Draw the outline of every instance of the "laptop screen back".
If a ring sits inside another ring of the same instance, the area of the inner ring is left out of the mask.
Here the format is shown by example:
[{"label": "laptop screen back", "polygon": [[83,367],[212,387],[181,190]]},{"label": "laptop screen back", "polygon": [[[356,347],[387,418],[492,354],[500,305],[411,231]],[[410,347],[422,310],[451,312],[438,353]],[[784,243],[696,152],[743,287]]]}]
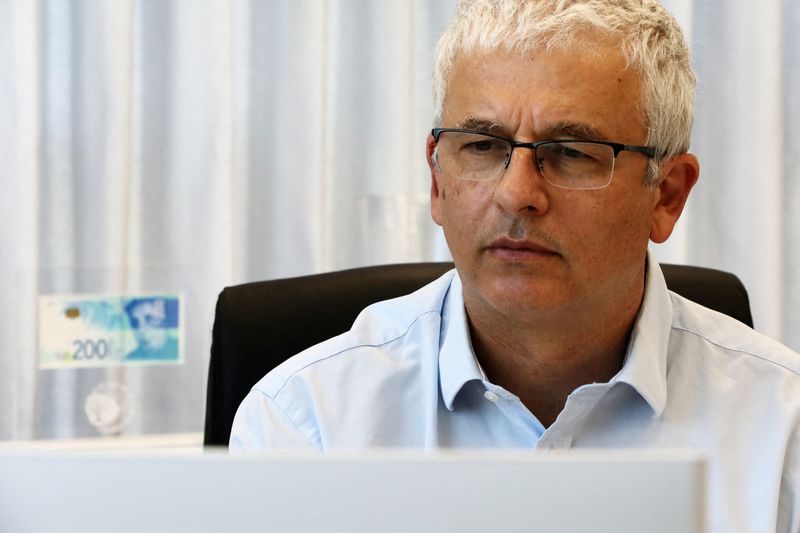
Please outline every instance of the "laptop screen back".
[{"label": "laptop screen back", "polygon": [[701,533],[703,529],[704,495],[704,464],[696,455],[672,452],[611,452],[548,454],[500,451],[433,453],[387,451],[325,455],[255,455],[233,456],[210,454],[196,456],[109,454],[0,453],[0,531],[28,532],[53,531],[177,532],[260,531],[301,532],[323,531],[370,532],[490,532]]}]

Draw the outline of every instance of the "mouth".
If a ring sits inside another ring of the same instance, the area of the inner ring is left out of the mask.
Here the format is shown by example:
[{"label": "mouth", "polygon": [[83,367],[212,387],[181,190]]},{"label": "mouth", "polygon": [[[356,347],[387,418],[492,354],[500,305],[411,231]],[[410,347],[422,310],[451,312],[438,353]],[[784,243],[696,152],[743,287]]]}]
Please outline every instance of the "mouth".
[{"label": "mouth", "polygon": [[539,259],[559,257],[561,255],[557,251],[548,246],[536,241],[528,240],[516,240],[505,237],[501,237],[492,241],[486,249],[488,253],[497,258],[508,260],[535,260]]}]

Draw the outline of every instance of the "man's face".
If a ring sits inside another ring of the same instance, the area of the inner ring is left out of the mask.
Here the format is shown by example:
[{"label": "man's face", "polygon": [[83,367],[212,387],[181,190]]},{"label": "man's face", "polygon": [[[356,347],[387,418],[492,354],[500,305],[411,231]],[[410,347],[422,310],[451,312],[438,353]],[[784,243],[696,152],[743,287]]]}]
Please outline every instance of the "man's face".
[{"label": "man's face", "polygon": [[[435,145],[431,136],[428,140],[428,156],[432,174],[432,216],[442,227],[464,286],[464,297],[469,311],[483,310],[522,320],[561,310],[584,314],[608,309],[608,301],[642,293],[646,249],[659,190],[643,186],[648,160],[641,154],[623,151],[617,158],[612,182],[607,188],[596,190],[567,190],[550,185],[536,170],[532,150],[517,148],[503,178],[490,181],[469,181],[442,174],[430,159]],[[590,56],[575,51],[538,53],[524,57],[503,51],[467,54],[456,60],[448,85],[442,127],[469,128],[483,124],[496,124],[492,133],[524,142],[581,137],[583,129],[605,141],[644,145],[647,131],[639,105],[640,85],[638,73],[624,69],[624,61],[614,47],[596,46]]]},{"label": "man's face", "polygon": [[141,347],[148,350],[159,349],[167,342],[167,333],[165,329],[161,327],[163,320],[163,312],[159,313],[159,311],[153,303],[139,303],[130,314],[132,324],[137,341]]}]

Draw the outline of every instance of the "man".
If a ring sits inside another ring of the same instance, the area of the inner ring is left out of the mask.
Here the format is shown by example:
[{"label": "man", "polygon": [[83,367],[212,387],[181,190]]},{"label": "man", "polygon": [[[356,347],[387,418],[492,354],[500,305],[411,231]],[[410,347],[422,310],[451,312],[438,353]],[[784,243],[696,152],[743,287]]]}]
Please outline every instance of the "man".
[{"label": "man", "polygon": [[435,127],[427,141],[433,219],[442,226],[457,269],[413,294],[366,308],[348,332],[299,354],[261,380],[239,408],[231,437],[231,449],[310,448],[321,450],[375,446],[581,448],[693,447],[709,456],[711,531],[800,532],[800,356],[735,321],[668,292],[658,264],[647,253],[647,242],[667,240],[699,175],[698,161],[688,151],[693,111],[694,78],[686,45],[677,23],[653,0],[464,0],[438,45],[434,75]]}]

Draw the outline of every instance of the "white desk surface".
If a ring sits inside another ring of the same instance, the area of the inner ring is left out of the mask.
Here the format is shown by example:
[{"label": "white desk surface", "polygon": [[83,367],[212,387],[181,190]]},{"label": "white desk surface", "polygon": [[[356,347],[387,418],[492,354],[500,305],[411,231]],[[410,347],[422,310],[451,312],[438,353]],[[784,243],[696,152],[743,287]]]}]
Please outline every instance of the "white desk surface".
[{"label": "white desk surface", "polygon": [[88,452],[126,452],[182,454],[194,455],[203,453],[203,433],[190,433],[158,434],[148,435],[67,439],[13,441],[0,441],[0,451],[65,451]]}]

